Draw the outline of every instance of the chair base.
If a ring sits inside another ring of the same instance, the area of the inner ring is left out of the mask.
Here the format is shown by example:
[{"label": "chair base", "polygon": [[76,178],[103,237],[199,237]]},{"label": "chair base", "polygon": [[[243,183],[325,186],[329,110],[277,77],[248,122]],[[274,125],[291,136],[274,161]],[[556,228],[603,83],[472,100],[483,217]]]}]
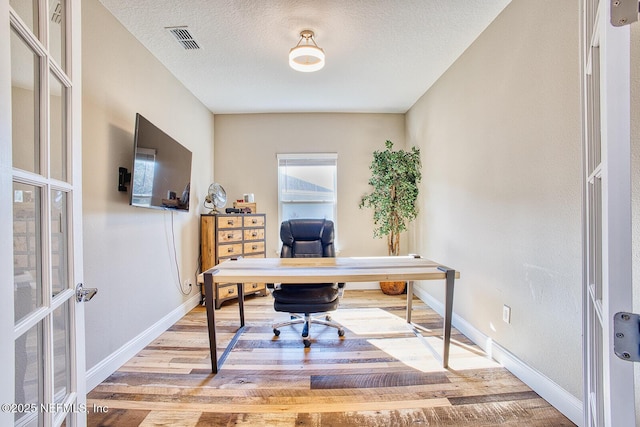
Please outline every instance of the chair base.
[{"label": "chair base", "polygon": [[310,330],[310,326],[312,323],[321,324],[327,326],[332,327],[337,329],[338,336],[343,337],[345,332],[341,325],[332,321],[330,315],[324,315],[324,319],[319,318],[321,316],[312,316],[310,313],[300,314],[291,313],[291,320],[285,322],[281,322],[273,324],[273,331],[275,336],[279,336],[280,332],[279,327],[298,324],[303,324],[303,330],[301,334],[303,338],[303,343],[306,348],[310,347],[311,343]]}]

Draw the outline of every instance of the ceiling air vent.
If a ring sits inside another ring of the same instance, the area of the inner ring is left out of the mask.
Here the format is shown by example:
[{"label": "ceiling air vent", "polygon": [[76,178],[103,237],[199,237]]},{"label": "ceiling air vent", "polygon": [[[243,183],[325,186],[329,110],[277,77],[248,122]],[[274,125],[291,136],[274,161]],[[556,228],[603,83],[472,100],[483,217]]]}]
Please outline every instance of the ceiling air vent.
[{"label": "ceiling air vent", "polygon": [[200,49],[200,47],[189,31],[187,26],[181,26],[179,27],[166,27],[166,30],[170,32],[174,36],[178,42],[183,48],[187,50]]}]

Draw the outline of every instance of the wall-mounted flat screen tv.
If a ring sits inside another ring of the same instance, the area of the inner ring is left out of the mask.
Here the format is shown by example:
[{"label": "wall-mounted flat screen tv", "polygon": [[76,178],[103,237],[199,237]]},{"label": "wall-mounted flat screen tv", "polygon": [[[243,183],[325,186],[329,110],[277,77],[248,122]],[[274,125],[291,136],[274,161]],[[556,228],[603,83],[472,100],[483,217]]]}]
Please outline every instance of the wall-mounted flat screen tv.
[{"label": "wall-mounted flat screen tv", "polygon": [[163,209],[175,209],[185,211],[189,211],[189,200],[191,173],[192,153],[187,149],[137,112],[134,139],[134,166],[133,166],[130,204],[133,206]]}]

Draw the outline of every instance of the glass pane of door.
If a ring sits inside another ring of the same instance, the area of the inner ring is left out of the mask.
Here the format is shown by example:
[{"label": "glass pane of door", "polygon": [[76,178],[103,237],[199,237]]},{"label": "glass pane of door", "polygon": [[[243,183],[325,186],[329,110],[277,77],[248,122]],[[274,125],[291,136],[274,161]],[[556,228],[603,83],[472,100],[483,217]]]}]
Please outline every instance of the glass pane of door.
[{"label": "glass pane of door", "polygon": [[64,402],[69,393],[71,379],[69,362],[71,351],[70,330],[71,324],[70,319],[69,300],[53,312],[53,362],[54,376],[53,403],[59,403]]},{"label": "glass pane of door", "polygon": [[55,61],[63,71],[66,71],[66,51],[65,26],[66,22],[65,5],[65,0],[48,0],[49,16],[49,51]]},{"label": "glass pane of door", "polygon": [[68,288],[69,282],[69,276],[68,253],[69,241],[67,209],[67,194],[60,190],[53,190],[51,194],[51,268],[52,296],[54,297],[60,292]]},{"label": "glass pane of door", "polygon": [[38,0],[10,0],[9,3],[10,5],[31,31],[36,37],[39,36],[38,27]]},{"label": "glass pane of door", "polygon": [[42,425],[40,405],[43,401],[44,358],[43,323],[39,322],[17,339],[15,343],[15,403],[24,410],[15,412],[16,425],[35,426]]},{"label": "glass pane of door", "polygon": [[12,28],[11,35],[11,70],[12,92],[12,147],[13,167],[40,174],[40,103],[39,76],[40,60],[25,41]]},{"label": "glass pane of door", "polygon": [[66,98],[66,89],[54,73],[51,72],[49,83],[49,98],[50,114],[49,119],[50,127],[49,131],[50,145],[50,165],[52,178],[65,181],[67,178],[67,144],[66,137],[67,133],[66,129],[67,125],[66,118],[67,105]]},{"label": "glass pane of door", "polygon": [[14,186],[13,220],[14,260],[14,318],[17,323],[34,311],[42,306],[43,301],[42,247],[41,222],[41,189],[35,186],[16,182]]}]

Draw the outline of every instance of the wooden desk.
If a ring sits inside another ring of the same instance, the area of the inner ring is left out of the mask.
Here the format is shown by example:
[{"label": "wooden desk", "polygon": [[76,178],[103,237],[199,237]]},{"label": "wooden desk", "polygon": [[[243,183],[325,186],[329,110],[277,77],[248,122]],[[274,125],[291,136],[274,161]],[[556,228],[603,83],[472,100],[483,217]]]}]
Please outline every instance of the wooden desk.
[{"label": "wooden desk", "polygon": [[[444,368],[448,366],[454,284],[455,278],[459,278],[459,272],[429,260],[417,257],[349,257],[327,258],[244,258],[236,260],[226,260],[201,274],[200,279],[205,285],[205,297],[212,367],[212,372],[217,373],[242,333],[245,325],[244,312],[244,293],[243,284],[256,282],[300,284],[304,283],[351,282],[408,281],[406,321],[414,326],[414,333],[419,334],[416,327],[411,322],[411,316],[414,280],[444,280],[446,285],[445,307],[443,331],[443,345],[442,362]],[[230,283],[237,283],[240,320],[240,327],[218,361],[217,356],[215,314],[213,295],[214,283]]]}]

